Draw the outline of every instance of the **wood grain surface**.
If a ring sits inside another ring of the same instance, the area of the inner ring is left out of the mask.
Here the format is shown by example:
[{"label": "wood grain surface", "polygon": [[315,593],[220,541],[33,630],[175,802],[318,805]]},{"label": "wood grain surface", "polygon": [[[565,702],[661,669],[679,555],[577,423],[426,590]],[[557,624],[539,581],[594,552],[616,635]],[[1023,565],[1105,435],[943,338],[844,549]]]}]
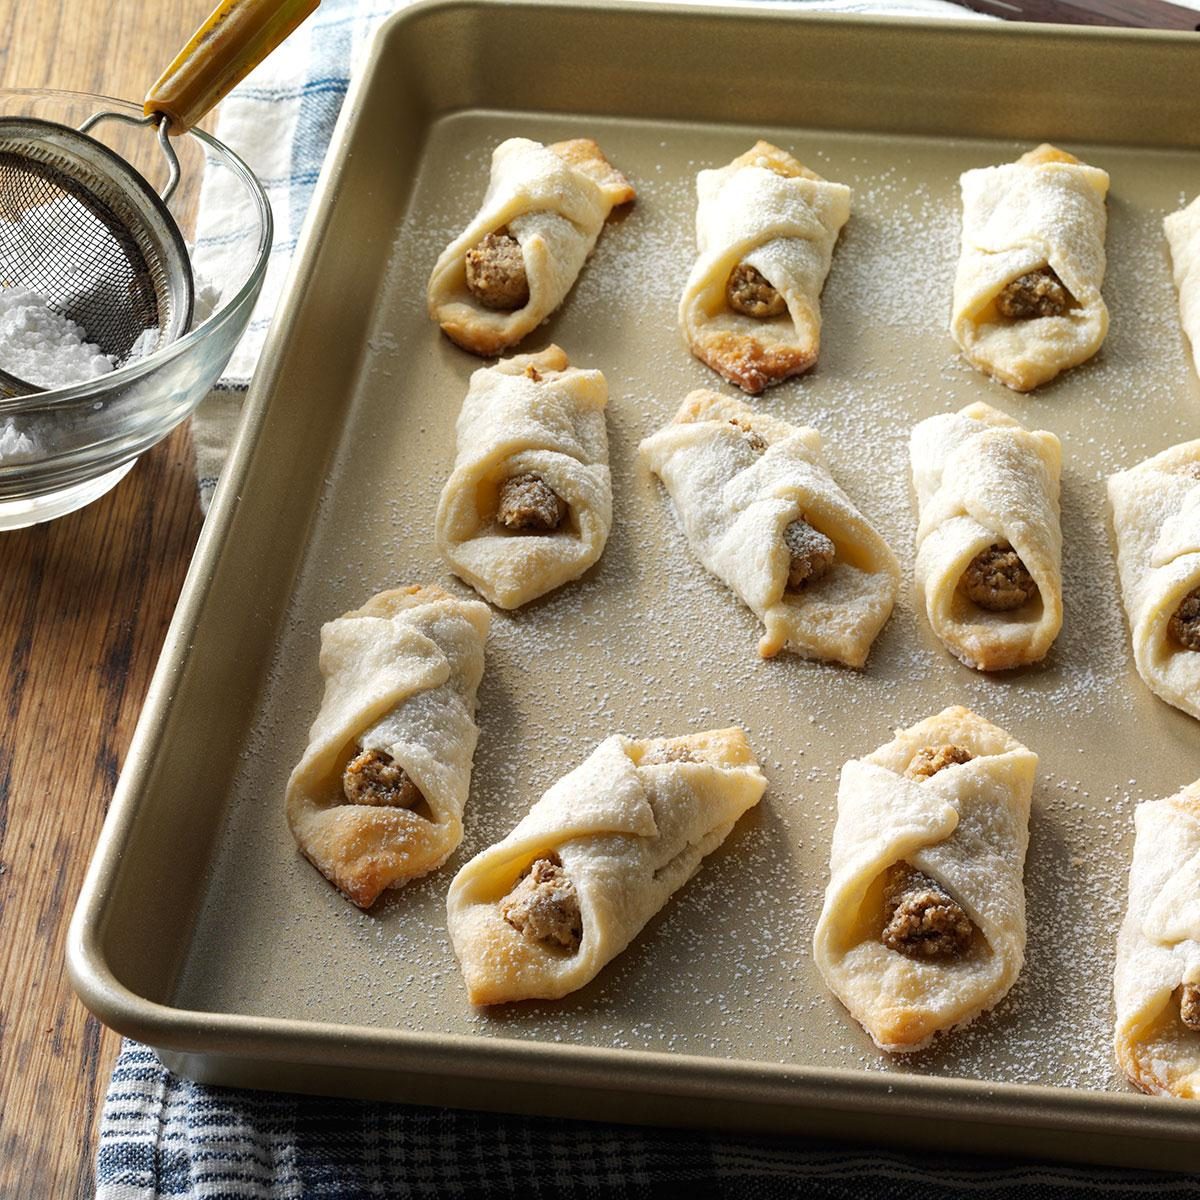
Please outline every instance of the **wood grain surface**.
[{"label": "wood grain surface", "polygon": [[[3,737],[0,741],[0,1196],[6,1200],[92,1196],[97,1119],[120,1039],[87,1014],[69,989],[63,958],[66,927],[200,529],[190,443],[183,428],[146,455],[115,490],[88,508],[48,525],[0,534],[0,645],[2,652]],[[0,0],[0,87],[60,87],[138,99],[213,5],[208,0]]]}]

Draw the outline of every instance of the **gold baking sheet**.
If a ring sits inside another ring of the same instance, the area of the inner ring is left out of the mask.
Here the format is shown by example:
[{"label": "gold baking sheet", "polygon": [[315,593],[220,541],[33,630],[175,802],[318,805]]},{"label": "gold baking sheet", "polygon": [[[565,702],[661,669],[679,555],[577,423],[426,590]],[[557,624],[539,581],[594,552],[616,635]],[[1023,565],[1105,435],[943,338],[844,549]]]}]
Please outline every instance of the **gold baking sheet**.
[{"label": "gold baking sheet", "polygon": [[[429,43],[487,46],[496,5],[436,4],[393,22],[344,115],[338,150],[253,401],[254,411],[192,576],[72,933],[72,966],[85,999],[109,1021],[162,1047],[170,1064],[203,1079],[562,1112],[811,1128],[813,1095],[848,1114],[835,1131],[880,1136],[894,1107],[948,1118],[921,1139],[1163,1164],[1200,1161],[1186,1138],[1192,1108],[1133,1096],[1111,1062],[1111,973],[1137,801],[1169,794],[1200,775],[1198,726],[1151,696],[1132,668],[1102,483],[1108,473],[1200,432],[1200,394],[1181,332],[1160,219],[1200,189],[1195,135],[1161,115],[1153,148],[1111,143],[1070,107],[1035,120],[1015,105],[1008,129],[945,111],[955,70],[894,81],[897,97],[921,89],[926,108],[865,111],[850,68],[871,38],[932,62],[974,53],[981,90],[1003,88],[994,64],[1017,51],[1032,71],[1062,43],[1012,30],[908,25],[662,9],[649,29],[628,6],[606,6],[594,20],[591,81],[634,40],[683,46],[697,29],[816,56],[844,90],[820,127],[729,95],[737,64],[712,53],[709,86],[663,102],[648,77],[641,98],[587,87],[569,103],[496,111],[486,71],[474,104],[419,71]],[[433,580],[468,595],[432,549],[433,512],[454,456],[454,420],[477,360],[448,343],[424,314],[424,286],[435,257],[478,207],[493,145],[516,134],[547,141],[591,135],[638,187],[637,204],[611,222],[563,309],[520,348],[560,343],[575,362],[607,374],[615,528],[601,562],[580,582],[492,623],[479,708],[480,737],[462,847],[443,869],[358,913],[299,856],[283,819],[282,792],[320,698],[318,627],[386,586]],[[755,652],[758,621],[692,558],[662,490],[635,465],[636,446],[697,386],[734,391],[687,354],[676,325],[677,300],[694,256],[694,172],[725,163],[764,136],[855,194],[824,294],[822,352],[817,370],[752,402],[822,434],[831,471],[898,552],[906,578],[900,602],[863,672]],[[810,942],[825,883],[839,767],[947,703],[967,704],[1040,754],[1027,872],[1028,963],[1012,994],[992,1013],[915,1057],[887,1059],[827,993],[811,961]],[[468,1006],[445,930],[444,894],[456,868],[510,829],[542,791],[612,732],[668,735],[732,722],[746,727],[770,781],[763,801],[616,962],[567,1000],[482,1012]],[[916,421],[982,399],[1063,440],[1065,628],[1044,666],[986,678],[960,665],[933,639],[911,593],[914,521],[906,444]],[[957,179],[963,169],[1011,159],[1045,135],[1111,173],[1106,297],[1113,325],[1098,359],[1025,398],[989,381],[959,360],[946,331],[960,217]],[[699,1090],[687,1108],[617,1108],[625,1070],[656,1062],[629,1052],[661,1054],[663,1086]],[[589,15],[571,5],[508,9],[535,49]],[[1170,72],[1176,41],[1126,36],[1126,51]],[[1123,35],[1077,39],[1088,72]],[[690,100],[696,120],[638,115]],[[584,1063],[608,1101],[585,1102]]]}]

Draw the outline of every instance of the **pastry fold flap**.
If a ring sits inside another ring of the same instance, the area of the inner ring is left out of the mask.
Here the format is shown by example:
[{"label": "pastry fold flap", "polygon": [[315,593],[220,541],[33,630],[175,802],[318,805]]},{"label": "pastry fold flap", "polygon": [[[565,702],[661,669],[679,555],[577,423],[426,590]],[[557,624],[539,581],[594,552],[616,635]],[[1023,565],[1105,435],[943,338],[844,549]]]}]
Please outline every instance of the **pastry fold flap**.
[{"label": "pastry fold flap", "polygon": [[[769,658],[784,649],[857,667],[865,664],[872,642],[889,617],[899,585],[899,567],[890,548],[831,477],[824,463],[818,431],[755,413],[744,403],[704,391],[692,394],[674,421],[642,443],[642,455],[670,492],[689,541],[702,563],[745,602],[765,624],[758,651]],[[796,590],[788,587],[790,556],[783,531],[795,520],[804,520],[833,542],[837,557],[826,574]],[[740,443],[743,434],[730,418],[742,420],[771,440],[764,452],[747,458]]]},{"label": "pastry fold flap", "polygon": [[[1027,430],[1013,422],[980,420],[970,409],[921,423],[913,433],[912,456],[920,506],[916,576],[925,598],[927,613],[934,632],[958,658],[978,669],[996,670],[1041,660],[1062,627],[1061,530],[1058,508],[1061,449],[1058,439],[1048,432]],[[1037,585],[1037,594],[1017,610],[991,612],[973,603],[958,585],[973,559],[991,546],[1006,543],[1014,549]],[[996,413],[978,404],[975,414]]]},{"label": "pastry fold flap", "polygon": [[1133,652],[1140,675],[1157,695],[1192,715],[1200,718],[1200,653],[1182,647],[1169,633],[1169,622],[1186,596],[1200,585],[1200,481],[1183,470],[1200,462],[1200,439],[1170,448],[1132,468],[1109,477],[1108,488],[1116,534],[1121,585],[1130,626]]},{"label": "pastry fold flap", "polygon": [[[406,592],[384,593],[365,608],[327,623],[321,631],[320,669],[325,680],[324,696],[305,751],[287,783],[287,816],[300,848],[319,870],[355,903],[368,908],[385,888],[432,870],[459,844],[477,731],[474,719],[475,695],[483,668],[483,646],[491,615],[483,603],[459,600],[438,589],[421,589],[420,597]],[[348,803],[342,787],[342,771],[359,750],[380,750],[405,772],[425,799],[420,809]],[[388,612],[389,597],[398,597],[402,603]]]},{"label": "pastry fold flap", "polygon": [[1200,1034],[1184,1026],[1179,1018],[1178,988],[1185,983],[1200,983],[1200,786],[1197,782],[1170,799],[1141,803],[1135,813],[1136,839],[1129,881],[1129,908],[1118,939],[1115,987],[1117,1015],[1115,1043],[1118,1060],[1131,1080],[1144,1090],[1195,1099],[1200,1093]]},{"label": "pastry fold flap", "polygon": [[[694,745],[704,759],[636,766],[646,744],[617,735],[607,738],[581,765],[553,785],[508,836],[467,863],[452,882],[447,902],[450,935],[473,1004],[491,1004],[531,998],[556,999],[584,985],[625,948],[677,888],[693,875],[703,857],[721,843],[740,815],[758,801],[766,785],[741,730],[730,729],[670,741]],[[536,859],[556,856],[577,892],[582,921],[582,940],[574,953],[526,937],[504,919],[499,905]]]},{"label": "pastry fold flap", "polygon": [[[489,184],[480,210],[461,234],[443,251],[434,268],[428,288],[429,311],[451,338],[468,350],[484,355],[496,354],[515,344],[547,318],[565,298],[592,249],[612,208],[635,198],[629,182],[609,164],[594,142],[584,139],[548,146],[523,138],[511,138],[500,144],[493,153]],[[521,245],[529,291],[528,303],[514,311],[493,311],[477,303],[466,284],[466,254],[487,235],[506,230]]]},{"label": "pastry fold flap", "polygon": [[1164,218],[1164,229],[1171,253],[1174,280],[1178,291],[1181,323],[1190,343],[1196,370],[1200,374],[1200,197],[1196,197],[1187,207]]},{"label": "pastry fold flap", "polygon": [[[962,249],[954,289],[952,334],[971,362],[1017,390],[1028,390],[1096,353],[1108,329],[1108,312],[1100,291],[1106,268],[1105,248],[1107,172],[1078,162],[1017,162],[967,171],[961,178],[963,209]],[[1054,270],[1075,301],[1062,315],[1020,320],[1003,319],[994,306],[999,293],[1018,277],[1047,266]]]},{"label": "pastry fold flap", "polygon": [[1164,566],[1183,556],[1200,554],[1200,480],[1176,477],[1180,483],[1188,485],[1179,499],[1175,511],[1164,521],[1151,556],[1151,565],[1156,568]]},{"label": "pastry fold flap", "polygon": [[[513,608],[582,575],[601,555],[612,524],[612,500],[605,415],[607,385],[600,371],[571,368],[558,346],[536,355],[524,356],[475,372],[457,423],[458,448],[455,467],[443,491],[436,520],[437,545],[454,571],[499,607]],[[495,521],[500,487],[506,479],[528,473],[536,475],[569,506],[562,526],[552,533],[521,535],[506,530]],[[527,366],[539,374],[537,380],[524,373]]]},{"label": "pastry fold flap", "polygon": [[[836,237],[850,215],[851,189],[820,178],[780,150],[761,142],[756,148],[724,168],[701,171],[697,177],[697,241],[699,253],[681,299],[680,323],[694,353],[715,370],[751,393],[811,367],[818,356],[821,324],[820,295],[829,270]],[[729,275],[741,262],[758,270],[778,292],[787,306],[787,317],[763,320],[733,311],[725,300]]]}]

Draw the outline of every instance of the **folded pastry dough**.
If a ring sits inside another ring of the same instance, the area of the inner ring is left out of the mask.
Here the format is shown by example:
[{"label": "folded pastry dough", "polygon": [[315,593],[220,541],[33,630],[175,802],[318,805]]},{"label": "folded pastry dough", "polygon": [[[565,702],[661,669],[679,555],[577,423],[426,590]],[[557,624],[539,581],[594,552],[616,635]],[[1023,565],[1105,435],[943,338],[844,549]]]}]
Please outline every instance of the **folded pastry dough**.
[{"label": "folded pastry dough", "polygon": [[758,652],[768,658],[787,648],[799,654],[862,667],[874,639],[890,615],[899,586],[899,567],[892,551],[833,480],[824,464],[819,433],[752,410],[746,403],[705,390],[691,392],[671,422],[641,443],[640,458],[664,482],[689,542],[705,567],[734,591],[765,622]]},{"label": "folded pastry dough", "polygon": [[667,899],[695,873],[702,859],[723,841],[739,817],[759,800],[767,784],[742,730],[730,727],[668,739],[633,740],[616,734],[604,740],[582,764],[551,787],[509,835],[468,862],[452,881],[447,900],[449,933],[472,1003],[483,1005],[533,998],[557,999],[585,985],[634,938]]},{"label": "folded pastry dough", "polygon": [[606,159],[594,141],[580,138],[547,146],[521,137],[503,141],[493,153],[490,180],[481,208],[464,232],[445,249],[434,267],[428,286],[428,311],[451,339],[464,349],[483,356],[497,355],[520,341],[559,307],[589,256],[612,209],[635,199],[634,187]]},{"label": "folded pastry dough", "polygon": [[1174,278],[1178,292],[1182,327],[1189,340],[1197,373],[1200,373],[1200,195],[1189,206],[1164,218],[1164,230],[1170,248]]},{"label": "folded pastry dough", "polygon": [[1028,839],[1028,821],[1037,756],[1001,729],[962,707],[952,707],[896,734],[893,740],[862,759],[852,759],[843,766],[838,793],[838,814],[831,847],[830,879],[814,938],[815,961],[828,986],[883,1051],[906,1052],[923,1048],[937,1031],[964,1024],[997,1004],[1011,988],[1023,965],[1025,934],[1023,867]]},{"label": "folded pastry dough", "polygon": [[1118,1062],[1130,1081],[1143,1091],[1192,1099],[1200,1095],[1200,780],[1168,799],[1140,803],[1135,814],[1136,837],[1130,874],[1128,910],[1118,936],[1114,983],[1116,1010],[1115,1049]]},{"label": "folded pastry dough", "polygon": [[553,345],[537,354],[517,356],[474,372],[457,423],[457,453],[454,469],[443,489],[436,517],[436,544],[451,570],[498,607],[513,609],[583,575],[602,555],[612,523],[612,498],[605,419],[608,386],[601,371],[572,368],[563,350]]},{"label": "folded pastry dough", "polygon": [[1106,266],[1105,250],[1107,173],[1045,143],[1011,163],[966,171],[960,178],[963,202],[962,247],[954,287],[951,333],[968,362],[1017,391],[1027,391],[1095,355],[1108,329],[1108,310],[1100,293]]},{"label": "folded pastry dough", "polygon": [[919,510],[915,575],[931,626],[943,644],[965,664],[981,670],[1001,670],[1036,662],[1047,654],[1062,625],[1061,536],[1059,509],[1061,449],[1057,436],[1045,431],[1029,432],[1014,419],[984,403],[975,403],[954,414],[942,414],[921,422],[913,430],[909,449]]},{"label": "folded pastry dough", "polygon": [[413,586],[376,594],[364,606],[322,626],[320,666],[326,687],[304,754],[288,780],[286,800],[288,822],[302,852],[344,895],[365,909],[385,890],[438,868],[458,846],[478,732],[474,716],[491,612],[480,601],[459,599],[434,586]]},{"label": "folded pastry dough", "polygon": [[1200,719],[1200,439],[1169,448],[1130,469],[1110,476],[1107,484],[1116,536],[1121,589],[1130,627],[1134,657],[1139,674],[1155,695]]},{"label": "folded pastry dough", "polygon": [[818,359],[821,323],[820,298],[839,232],[850,216],[851,190],[845,185],[824,180],[783,150],[761,140],[753,148],[723,168],[704,170],[697,175],[697,257],[683,294],[679,312],[680,326],[693,355],[751,395],[811,368]]}]

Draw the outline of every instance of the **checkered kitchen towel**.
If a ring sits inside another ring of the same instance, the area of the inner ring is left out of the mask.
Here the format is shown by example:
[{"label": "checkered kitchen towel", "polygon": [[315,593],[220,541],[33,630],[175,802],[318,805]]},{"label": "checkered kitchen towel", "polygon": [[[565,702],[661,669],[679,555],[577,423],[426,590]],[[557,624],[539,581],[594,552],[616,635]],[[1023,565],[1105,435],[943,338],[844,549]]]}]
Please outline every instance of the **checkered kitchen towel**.
[{"label": "checkered kitchen towel", "polygon": [[611,1125],[203,1087],[170,1075],[147,1048],[126,1042],[114,1074],[102,1119],[98,1200],[146,1200],[169,1197],[221,1200],[360,1200],[377,1197],[468,1197],[479,1200],[518,1196],[525,1200],[591,1200],[688,1195],[754,1200],[801,1197],[805,1200],[1085,1200],[1173,1200],[1200,1195],[1200,1181],[1193,1177],[1095,1168],[1069,1168],[901,1153],[783,1139]]},{"label": "checkered kitchen towel", "polygon": [[[1182,1177],[967,1161],[779,1140],[593,1124],[247,1092],[196,1085],[168,1073],[147,1048],[126,1041],[112,1079],[101,1123],[97,1200],[156,1200],[161,1196],[234,1200],[357,1200],[361,1197],[468,1195],[477,1200],[520,1193],[528,1199],[660,1195],[684,1186],[702,1195],[831,1197],[1002,1198],[1200,1196],[1200,1181]],[[276,218],[276,239],[261,302],[223,381],[196,416],[194,426],[201,498],[206,508],[237,423],[240,406],[279,294],[350,74],[381,18],[396,5],[380,0],[326,0],[315,16],[224,103],[218,134],[244,156],[268,189]],[[230,251],[229,213],[218,190],[209,185],[203,195],[196,253],[200,272]],[[809,8],[961,15],[961,10],[935,0],[879,4],[808,0]]]}]

